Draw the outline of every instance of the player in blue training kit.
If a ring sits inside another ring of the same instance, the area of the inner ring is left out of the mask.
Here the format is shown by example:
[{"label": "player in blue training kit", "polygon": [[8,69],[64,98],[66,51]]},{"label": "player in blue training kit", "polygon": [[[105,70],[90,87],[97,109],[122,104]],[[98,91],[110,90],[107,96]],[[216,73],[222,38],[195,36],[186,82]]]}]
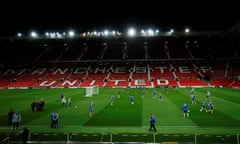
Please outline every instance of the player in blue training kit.
[{"label": "player in blue training kit", "polygon": [[192,94],[191,96],[192,104],[196,104],[196,102],[195,95]]},{"label": "player in blue training kit", "polygon": [[163,96],[161,92],[159,95],[159,101],[162,101],[163,100]]},{"label": "player in blue training kit", "polygon": [[144,99],[145,91],[143,89],[141,98]]},{"label": "player in blue training kit", "polygon": [[153,115],[152,113],[150,116],[150,124],[149,131],[151,131],[153,129],[155,133],[157,131],[155,126],[156,120],[156,119]]},{"label": "player in blue training kit", "polygon": [[213,113],[213,104],[211,100],[209,103],[209,110],[207,110],[211,112],[212,115]]},{"label": "player in blue training kit", "polygon": [[93,109],[93,102],[91,102],[89,108],[89,117],[92,117]]},{"label": "player in blue training kit", "polygon": [[207,104],[205,100],[204,100],[202,104],[202,106],[200,110],[202,112],[204,109],[207,113],[206,105],[207,107]]},{"label": "player in blue training kit", "polygon": [[130,104],[134,104],[134,98],[131,94],[130,99]]},{"label": "player in blue training kit", "polygon": [[183,112],[184,119],[185,117],[189,117],[189,114],[190,110],[189,112],[187,104],[183,104],[182,108]]},{"label": "player in blue training kit", "polygon": [[153,92],[153,98],[156,98],[157,92],[155,89]]},{"label": "player in blue training kit", "polygon": [[114,102],[114,98],[115,98],[113,94],[111,97],[111,100],[110,105],[113,106]]}]

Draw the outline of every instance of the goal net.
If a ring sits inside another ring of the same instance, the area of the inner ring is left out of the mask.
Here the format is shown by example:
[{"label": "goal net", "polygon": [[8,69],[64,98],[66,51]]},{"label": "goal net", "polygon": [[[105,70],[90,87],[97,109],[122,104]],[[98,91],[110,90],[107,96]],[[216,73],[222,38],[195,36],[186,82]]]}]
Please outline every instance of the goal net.
[{"label": "goal net", "polygon": [[99,94],[99,88],[97,87],[86,87],[85,90],[85,96],[87,97],[91,97],[93,95]]}]

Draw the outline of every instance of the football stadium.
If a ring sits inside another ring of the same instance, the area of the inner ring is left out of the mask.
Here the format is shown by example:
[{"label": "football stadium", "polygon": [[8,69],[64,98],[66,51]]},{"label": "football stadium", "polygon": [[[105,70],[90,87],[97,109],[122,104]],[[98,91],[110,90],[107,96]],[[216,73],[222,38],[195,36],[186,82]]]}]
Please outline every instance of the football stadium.
[{"label": "football stadium", "polygon": [[130,28],[125,32],[115,30],[89,31],[79,33],[72,31],[61,32],[51,31],[44,33],[31,32],[30,35],[18,32],[15,36],[7,37],[1,37],[0,68],[0,133],[1,143],[29,143],[33,144],[48,143],[128,143],[197,144],[223,143],[232,144],[239,144],[240,124],[240,45],[239,24],[224,31],[196,31],[189,29],[178,31],[171,29],[162,32],[155,28],[144,29]]}]

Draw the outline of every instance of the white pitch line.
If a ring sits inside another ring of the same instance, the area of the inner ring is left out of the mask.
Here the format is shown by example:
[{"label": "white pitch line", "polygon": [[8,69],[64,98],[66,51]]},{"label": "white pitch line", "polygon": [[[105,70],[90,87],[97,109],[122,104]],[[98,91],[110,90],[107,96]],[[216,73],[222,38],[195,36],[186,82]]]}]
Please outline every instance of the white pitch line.
[{"label": "white pitch line", "polygon": [[231,104],[240,105],[240,104],[229,101],[221,98],[215,97],[213,97],[213,98],[226,102]]},{"label": "white pitch line", "polygon": [[[155,126],[158,128],[200,128],[202,127],[196,126]],[[146,127],[147,127],[147,126],[146,125]]]}]

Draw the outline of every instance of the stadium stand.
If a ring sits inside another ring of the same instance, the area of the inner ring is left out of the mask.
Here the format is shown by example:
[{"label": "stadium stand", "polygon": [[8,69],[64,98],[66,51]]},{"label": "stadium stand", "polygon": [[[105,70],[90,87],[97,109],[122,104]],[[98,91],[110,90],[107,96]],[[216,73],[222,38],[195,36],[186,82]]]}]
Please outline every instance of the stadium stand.
[{"label": "stadium stand", "polygon": [[179,87],[231,87],[240,88],[239,79],[240,72],[239,65],[239,43],[236,39],[240,36],[236,34],[229,34],[227,35],[203,35],[179,36],[147,37],[137,37],[133,39],[128,39],[124,37],[112,38],[79,38],[71,40],[69,39],[40,39],[36,40],[16,39],[9,40],[5,39],[0,42],[1,47],[0,60],[1,67],[0,80],[0,89],[17,88],[62,87],[84,87],[97,85],[103,87],[119,87],[134,86],[156,87],[160,86]]},{"label": "stadium stand", "polygon": [[[23,89],[46,88],[71,88],[104,87],[116,88],[129,87],[137,88],[138,87],[161,87],[165,88],[172,87],[223,87],[240,89],[240,67],[239,50],[240,46],[239,39],[239,34],[230,34],[222,35],[210,35],[171,36],[147,37],[138,37],[129,39],[125,37],[111,38],[87,38],[65,39],[38,39],[34,40],[20,39],[2,39],[0,42],[0,89]],[[57,143],[79,143],[79,138],[91,139],[97,135],[93,135],[64,133],[58,137],[61,139]],[[108,141],[103,143],[113,143],[112,137],[120,137],[115,133],[111,134],[98,134],[101,139],[105,136]],[[38,134],[31,133],[31,141],[27,143],[41,143],[40,141],[33,141],[35,137],[46,137]],[[9,143],[11,138],[6,136],[2,139],[2,143]],[[149,135],[152,140],[155,144],[155,135]],[[190,135],[191,141],[198,135]],[[167,144],[174,144],[178,142],[161,142]],[[42,143],[54,143],[53,141],[46,141]],[[50,134],[49,138],[57,136]],[[240,135],[236,134],[237,141]],[[230,138],[235,139],[234,134]],[[22,143],[22,141],[18,141],[15,143]],[[130,137],[136,137],[136,135]]]}]

